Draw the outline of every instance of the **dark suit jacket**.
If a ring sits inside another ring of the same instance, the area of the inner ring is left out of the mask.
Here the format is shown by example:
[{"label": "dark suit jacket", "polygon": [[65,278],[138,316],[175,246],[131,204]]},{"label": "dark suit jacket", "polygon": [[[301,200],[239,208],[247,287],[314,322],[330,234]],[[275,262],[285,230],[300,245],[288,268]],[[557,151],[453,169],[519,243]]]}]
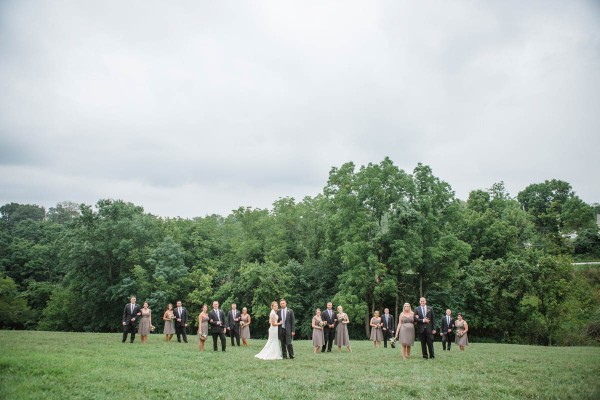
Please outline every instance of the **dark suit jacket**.
[{"label": "dark suit jacket", "polygon": [[[426,306],[426,310],[424,314],[422,308],[423,307],[419,306],[415,308],[415,319],[417,322],[417,330],[419,334],[426,330],[428,333],[432,333],[433,330],[436,330],[435,323],[435,319],[434,312],[432,307]],[[425,317],[429,318],[429,323],[422,322]]]},{"label": "dark suit jacket", "polygon": [[392,333],[395,331],[394,318],[392,314],[390,314],[389,313],[388,318],[390,320],[386,321],[386,317],[384,313],[381,317],[382,318],[383,328],[386,328],[388,332]]},{"label": "dark suit jacket", "polygon": [[[209,317],[209,324],[211,325],[210,332],[213,333],[220,333],[227,327],[224,313],[223,311],[219,309],[218,312],[218,316],[214,309],[211,309],[211,310],[208,315]],[[221,321],[222,325],[217,324],[219,320]]]},{"label": "dark suit jacket", "polygon": [[446,315],[445,314],[442,318],[441,323],[441,333],[445,335],[446,334],[447,334],[449,329],[452,329],[452,331],[455,327],[455,323],[454,318],[450,317],[450,324],[448,324]]},{"label": "dark suit jacket", "polygon": [[337,312],[333,310],[330,310],[332,314],[330,318],[329,314],[329,310],[325,309],[326,310],[321,313],[321,317],[324,322],[325,320],[327,324],[328,325],[323,328],[326,329],[332,329],[327,326],[333,324],[334,328],[338,321],[337,316]]},{"label": "dark suit jacket", "polygon": [[[141,316],[142,315],[139,316],[136,314],[141,313],[141,309],[139,305],[134,303],[133,312],[131,310],[131,303],[130,303],[125,306],[123,316],[123,322],[127,325],[135,325],[138,321],[138,320]],[[131,321],[132,318],[135,318],[135,321]]]},{"label": "dark suit jacket", "polygon": [[[179,312],[179,308],[175,307],[173,312],[176,318],[175,323],[175,325],[184,326],[187,322],[187,311],[185,307],[182,307],[182,311],[180,316]],[[177,319],[181,319],[180,323],[179,321],[178,323]]]},{"label": "dark suit jacket", "polygon": [[241,315],[240,311],[236,309],[236,316],[234,320],[233,314],[233,310],[229,310],[227,317],[227,327],[232,330],[237,331],[239,331],[239,327]]},{"label": "dark suit jacket", "polygon": [[[281,334],[281,330],[285,328],[286,332],[286,334],[290,334],[295,331],[295,319],[293,310],[289,308],[287,308],[287,312],[285,318],[285,325],[279,325],[279,331]],[[279,322],[283,320],[283,311],[284,310],[280,309],[276,312],[279,318]]]}]

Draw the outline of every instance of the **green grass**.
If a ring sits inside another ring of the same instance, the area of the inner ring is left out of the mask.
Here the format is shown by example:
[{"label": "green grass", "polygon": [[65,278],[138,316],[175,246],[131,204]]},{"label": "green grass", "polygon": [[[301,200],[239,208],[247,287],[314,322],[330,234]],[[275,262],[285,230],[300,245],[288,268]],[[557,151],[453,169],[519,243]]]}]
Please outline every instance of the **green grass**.
[{"label": "green grass", "polygon": [[440,343],[436,342],[436,360],[424,361],[420,356],[420,345],[413,347],[413,360],[402,361],[399,349],[373,349],[369,341],[353,341],[353,353],[313,354],[310,341],[295,341],[297,360],[261,361],[254,358],[264,344],[265,340],[251,340],[249,348],[228,349],[226,353],[212,352],[212,338],[207,343],[210,351],[199,353],[194,337],[189,344],[165,343],[162,335],[151,335],[148,345],[120,343],[121,334],[97,334],[19,331],[0,331],[0,399],[63,399],[67,398],[88,399],[283,399],[356,399],[449,398],[472,399],[490,398],[505,399],[600,399],[600,347],[544,347],[492,344],[471,344],[463,354],[456,347],[450,352],[442,352]]}]

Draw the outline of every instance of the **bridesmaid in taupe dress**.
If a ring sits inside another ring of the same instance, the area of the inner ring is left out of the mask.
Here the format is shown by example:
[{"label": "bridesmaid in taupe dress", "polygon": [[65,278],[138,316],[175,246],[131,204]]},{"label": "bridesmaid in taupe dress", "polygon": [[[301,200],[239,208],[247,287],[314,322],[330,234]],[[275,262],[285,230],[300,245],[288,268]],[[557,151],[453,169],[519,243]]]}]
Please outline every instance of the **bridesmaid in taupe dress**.
[{"label": "bridesmaid in taupe dress", "polygon": [[163,315],[164,327],[164,333],[166,337],[166,342],[170,342],[172,337],[175,332],[174,318],[175,318],[173,311],[173,307],[171,303],[168,303],[167,309]]},{"label": "bridesmaid in taupe dress", "polygon": [[402,358],[405,359],[407,358],[410,359],[411,347],[414,343],[415,338],[414,315],[412,311],[409,303],[405,303],[403,307],[403,312],[400,314],[398,326],[396,332],[397,332],[396,336],[398,336],[399,334],[402,351]]},{"label": "bridesmaid in taupe dress", "polygon": [[320,348],[324,345],[324,341],[323,326],[324,326],[323,321],[321,317],[321,309],[317,307],[315,316],[313,316],[311,326],[313,330],[312,335],[312,340],[315,353],[320,353]]},{"label": "bridesmaid in taupe dress", "polygon": [[248,345],[247,340],[250,339],[250,330],[249,326],[251,322],[251,318],[247,311],[247,307],[243,307],[240,321],[241,328],[240,333],[240,337],[242,340],[244,346],[248,348]]},{"label": "bridesmaid in taupe dress", "polygon": [[199,344],[199,351],[204,351],[204,345],[209,333],[208,320],[209,322],[208,309],[208,305],[204,304],[201,312],[198,317],[198,322],[199,330],[198,328]]},{"label": "bridesmaid in taupe dress", "polygon": [[468,344],[468,334],[467,336],[468,328],[468,324],[463,318],[462,314],[458,312],[457,317],[457,321],[455,322],[455,326],[457,330],[455,341],[456,344],[459,345],[460,350],[463,351]]},{"label": "bridesmaid in taupe dress", "polygon": [[374,347],[380,347],[381,341],[383,340],[382,325],[383,325],[381,320],[379,311],[374,311],[373,316],[370,321],[371,331],[370,341],[372,339]]},{"label": "bridesmaid in taupe dress", "polygon": [[337,312],[338,323],[336,331],[335,342],[341,352],[341,346],[346,346],[348,351],[351,352],[350,342],[349,337],[347,324],[349,323],[349,319],[347,314],[343,312],[342,306],[337,307],[338,314]]},{"label": "bridesmaid in taupe dress", "polygon": [[138,328],[138,333],[141,337],[141,343],[143,344],[147,343],[147,338],[150,332],[153,327],[151,321],[151,311],[148,307],[148,303],[144,301],[143,307],[141,311],[141,320],[140,324]]}]

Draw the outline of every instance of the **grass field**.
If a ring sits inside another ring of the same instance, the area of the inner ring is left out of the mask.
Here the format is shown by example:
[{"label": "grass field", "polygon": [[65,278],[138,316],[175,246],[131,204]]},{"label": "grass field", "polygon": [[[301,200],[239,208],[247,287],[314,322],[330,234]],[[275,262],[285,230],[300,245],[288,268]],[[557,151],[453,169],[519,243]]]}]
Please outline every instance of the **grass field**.
[{"label": "grass field", "polygon": [[207,341],[211,350],[199,354],[195,337],[187,344],[165,343],[162,335],[151,335],[148,345],[121,343],[121,334],[99,334],[17,331],[0,331],[0,399],[63,399],[67,398],[172,399],[394,399],[410,398],[437,399],[455,398],[468,399],[596,399],[600,398],[600,347],[570,347],[556,348],[493,344],[471,344],[463,354],[454,347],[451,352],[441,352],[441,343],[436,342],[436,359],[424,361],[420,356],[420,346],[413,347],[413,359],[402,362],[400,349],[373,349],[369,341],[353,341],[353,352],[313,354],[310,341],[296,341],[294,347],[298,357],[294,360],[261,361],[254,358],[266,341],[251,339],[249,348],[228,348],[226,353],[212,352],[212,338]]}]

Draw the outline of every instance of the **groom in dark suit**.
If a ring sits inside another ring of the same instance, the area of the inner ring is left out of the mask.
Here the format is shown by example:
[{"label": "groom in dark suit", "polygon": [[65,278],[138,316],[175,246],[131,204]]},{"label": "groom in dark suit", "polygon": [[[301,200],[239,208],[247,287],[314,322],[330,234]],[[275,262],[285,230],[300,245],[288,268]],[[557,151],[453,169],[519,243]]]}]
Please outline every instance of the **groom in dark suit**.
[{"label": "groom in dark suit", "polygon": [[442,337],[442,343],[444,352],[447,346],[447,350],[450,351],[452,341],[454,341],[454,335],[453,330],[455,327],[455,322],[451,315],[451,309],[446,309],[446,315],[442,317],[441,324],[440,333]]},{"label": "groom in dark suit", "polygon": [[[415,320],[417,323],[417,333],[420,337],[423,356],[424,359],[434,359],[433,336],[436,332],[435,327],[435,318],[433,309],[427,306],[425,297],[420,297],[420,306],[416,307],[415,314]],[[429,355],[428,357],[427,350],[429,350]]]},{"label": "groom in dark suit", "polygon": [[282,323],[279,327],[279,332],[278,332],[281,345],[283,359],[286,359],[288,354],[290,359],[294,359],[294,354],[292,342],[292,339],[295,334],[295,319],[293,310],[287,308],[287,304],[285,299],[281,299],[280,304],[280,308],[277,312],[279,319]]},{"label": "groom in dark suit", "polygon": [[209,323],[211,326],[210,331],[213,338],[213,347],[214,351],[218,351],[217,344],[217,338],[220,338],[222,350],[224,353],[226,350],[226,342],[225,331],[226,333],[225,315],[223,311],[219,309],[219,301],[213,301],[213,309],[209,313]]},{"label": "groom in dark suit", "polygon": [[141,309],[139,305],[135,303],[137,298],[131,295],[130,303],[125,306],[123,316],[122,323],[124,328],[122,342],[124,343],[126,342],[128,333],[131,333],[130,343],[134,342],[137,323],[138,317],[142,316],[141,315]]},{"label": "groom in dark suit", "polygon": [[177,301],[177,306],[174,311],[174,314],[176,318],[175,325],[177,338],[178,342],[181,342],[181,336],[183,336],[183,341],[187,344],[187,336],[186,332],[187,324],[187,310],[182,305],[182,301]]}]

